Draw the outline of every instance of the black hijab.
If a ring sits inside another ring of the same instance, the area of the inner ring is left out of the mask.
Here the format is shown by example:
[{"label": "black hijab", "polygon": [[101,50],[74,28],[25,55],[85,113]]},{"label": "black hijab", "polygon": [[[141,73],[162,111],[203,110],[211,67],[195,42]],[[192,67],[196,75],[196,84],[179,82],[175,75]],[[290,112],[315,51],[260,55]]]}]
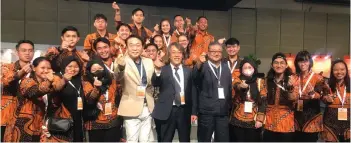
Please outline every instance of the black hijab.
[{"label": "black hijab", "polygon": [[[100,58],[94,57],[87,63],[86,70],[86,77],[88,81],[92,84],[94,83],[94,77],[97,77],[102,83],[102,85],[98,88],[100,89],[100,93],[105,93],[108,89],[109,86],[112,82],[112,78],[109,71],[105,66],[103,62]],[[97,64],[104,68],[102,69],[104,70],[98,71],[94,72],[96,73],[91,73],[91,67],[95,64]]]},{"label": "black hijab", "polygon": [[79,67],[79,73],[77,75],[73,76],[71,80],[70,80],[75,87],[78,88],[81,86],[81,82],[82,70],[82,64],[81,64],[79,59],[78,59],[74,56],[67,56],[69,57],[65,57],[62,61],[61,66],[61,71],[60,71],[62,75],[62,77],[65,73],[65,69],[70,63],[74,61],[77,62],[77,63]]},{"label": "black hijab", "polygon": [[[258,71],[257,68],[257,64],[251,59],[247,57],[243,57],[245,58],[240,62],[240,80],[247,80],[244,82],[250,86],[250,91],[251,97],[255,100],[259,95],[258,86],[256,81],[257,79],[257,75]],[[249,63],[254,69],[254,71],[251,77],[249,77],[243,74],[243,70],[242,69],[245,63]],[[246,96],[245,94],[244,96]],[[243,99],[245,99],[244,97]]]}]

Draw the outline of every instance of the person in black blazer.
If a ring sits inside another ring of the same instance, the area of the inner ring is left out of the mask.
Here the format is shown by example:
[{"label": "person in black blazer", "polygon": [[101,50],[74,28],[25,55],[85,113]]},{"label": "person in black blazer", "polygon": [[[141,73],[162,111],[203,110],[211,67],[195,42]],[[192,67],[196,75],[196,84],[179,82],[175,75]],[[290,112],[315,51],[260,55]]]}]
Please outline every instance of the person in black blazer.
[{"label": "person in black blazer", "polygon": [[229,121],[228,116],[231,105],[232,83],[232,78],[230,70],[225,62],[221,62],[222,58],[222,46],[218,43],[210,43],[208,51],[208,61],[206,61],[205,54],[203,54],[199,57],[199,61],[194,69],[194,78],[195,84],[198,89],[198,142],[211,142],[211,137],[214,131],[214,138],[216,142],[229,142],[229,130],[228,125]]},{"label": "person in black blazer", "polygon": [[[155,120],[156,124],[160,126],[159,130],[160,138],[159,142],[172,142],[176,128],[178,130],[179,142],[190,142],[190,137],[191,119],[196,121],[196,106],[196,102],[194,105],[196,94],[196,90],[193,85],[192,76],[192,71],[188,68],[182,65],[184,50],[178,43],[173,43],[168,50],[170,60],[170,64],[163,67],[159,70],[156,70],[152,77],[152,82],[153,86],[159,87],[160,92],[159,97],[156,103],[152,116]],[[162,65],[155,62],[155,66]]]}]

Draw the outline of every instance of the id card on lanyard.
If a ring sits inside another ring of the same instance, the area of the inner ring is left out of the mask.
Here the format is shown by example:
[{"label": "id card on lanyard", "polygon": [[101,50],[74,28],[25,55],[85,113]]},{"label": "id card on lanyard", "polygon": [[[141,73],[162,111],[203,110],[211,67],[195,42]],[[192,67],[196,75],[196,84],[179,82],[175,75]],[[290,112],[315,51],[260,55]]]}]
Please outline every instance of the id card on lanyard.
[{"label": "id card on lanyard", "polygon": [[[301,77],[299,77],[299,88],[298,86],[299,90],[299,98],[301,98],[303,92],[306,88],[312,78],[314,74],[314,73],[313,71],[304,85],[304,86],[301,90],[301,84],[302,80],[301,82]],[[301,99],[299,99],[297,105],[297,111],[303,111],[303,100]]]},{"label": "id card on lanyard", "polygon": [[[247,113],[252,113],[253,106],[253,102],[249,101],[245,101],[244,104],[244,112]],[[251,95],[250,90],[250,86],[248,87],[249,89],[247,92],[247,99],[250,99]]]},{"label": "id card on lanyard", "polygon": [[77,110],[83,110],[83,103],[80,93],[81,87],[80,85],[79,89],[76,88],[71,81],[68,81],[69,84],[76,90],[78,94],[77,101]]},{"label": "id card on lanyard", "polygon": [[141,99],[145,98],[146,92],[146,85],[143,85],[142,81],[143,77],[143,64],[141,60],[140,59],[141,64],[140,73],[140,77],[141,81],[139,82],[141,82],[139,86],[137,86],[137,89],[136,94],[138,98],[143,98]]},{"label": "id card on lanyard", "polygon": [[342,98],[340,92],[338,89],[336,89],[337,95],[342,105],[342,107],[340,108],[338,108],[338,120],[347,120],[347,108],[345,108],[343,107],[346,100],[346,91],[347,93],[346,88],[345,86],[343,96]]},{"label": "id card on lanyard", "polygon": [[221,69],[219,69],[218,77],[216,73],[217,72],[215,72],[213,67],[211,66],[215,66],[214,64],[209,61],[208,62],[209,66],[215,76],[218,81],[218,98],[221,99],[225,99],[224,92],[224,90],[222,86],[221,85],[220,81],[222,69],[222,68],[221,66],[217,67]]}]

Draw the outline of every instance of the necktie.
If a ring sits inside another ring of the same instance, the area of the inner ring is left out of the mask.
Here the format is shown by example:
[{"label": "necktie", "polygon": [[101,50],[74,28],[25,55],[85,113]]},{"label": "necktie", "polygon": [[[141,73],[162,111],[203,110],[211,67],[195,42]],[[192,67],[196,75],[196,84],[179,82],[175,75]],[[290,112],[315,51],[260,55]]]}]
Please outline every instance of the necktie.
[{"label": "necktie", "polygon": [[[177,81],[176,83],[176,89],[175,100],[175,104],[179,107],[181,104],[181,99],[180,95],[181,89],[179,84],[178,83]],[[174,68],[175,72],[175,75],[178,80],[179,81],[180,81],[180,77],[177,71],[178,71],[179,68],[177,67]]]}]

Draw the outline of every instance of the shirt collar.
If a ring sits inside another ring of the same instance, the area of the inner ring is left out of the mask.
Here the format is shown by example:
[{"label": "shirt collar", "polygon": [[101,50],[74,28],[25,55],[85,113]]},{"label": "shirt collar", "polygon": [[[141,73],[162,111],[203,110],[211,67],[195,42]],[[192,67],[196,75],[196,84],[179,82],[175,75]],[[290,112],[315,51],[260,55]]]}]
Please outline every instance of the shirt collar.
[{"label": "shirt collar", "polygon": [[[178,70],[182,70],[182,65],[181,63],[178,67]],[[173,71],[174,69],[175,66],[171,63],[170,64]]]}]

